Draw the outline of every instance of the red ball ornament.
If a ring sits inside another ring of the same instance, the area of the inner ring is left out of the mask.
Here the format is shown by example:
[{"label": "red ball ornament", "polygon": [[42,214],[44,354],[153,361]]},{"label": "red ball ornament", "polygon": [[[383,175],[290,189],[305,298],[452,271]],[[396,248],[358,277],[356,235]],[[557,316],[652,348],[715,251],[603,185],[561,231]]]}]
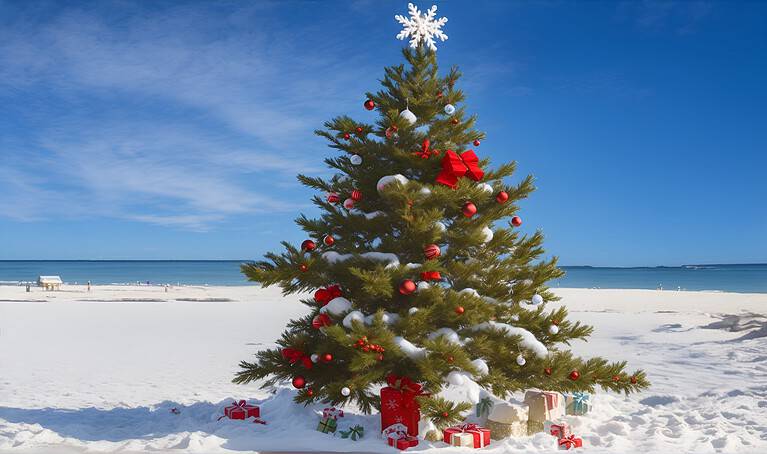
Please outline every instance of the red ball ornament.
[{"label": "red ball ornament", "polygon": [[343,206],[348,210],[350,210],[354,208],[354,201],[352,198],[348,198],[344,201]]},{"label": "red ball ornament", "polygon": [[328,353],[324,353],[321,358],[323,362],[327,363],[332,361],[333,359],[333,358],[332,354]]},{"label": "red ball ornament", "polygon": [[356,189],[352,191],[351,195],[351,199],[355,201],[359,201],[362,200],[362,192],[359,190]]},{"label": "red ball ornament", "polygon": [[471,202],[467,202],[463,205],[462,209],[463,215],[469,218],[473,216],[477,213],[477,209],[476,205]]},{"label": "red ball ornament", "polygon": [[349,140],[351,136],[349,133],[344,133],[343,137],[345,140]]},{"label": "red ball ornament", "polygon": [[379,361],[383,361],[384,360],[384,356],[383,354],[379,354],[377,357],[378,362]]},{"label": "red ball ornament", "polygon": [[630,379],[631,384],[637,384],[638,380],[635,376],[632,376]]},{"label": "red ball ornament", "polygon": [[323,243],[328,246],[332,246],[334,244],[335,240],[331,235],[325,235],[323,238]]},{"label": "red ball ornament", "polygon": [[362,134],[363,133],[363,129],[362,127],[358,127],[357,126],[356,131],[358,134]]},{"label": "red ball ornament", "polygon": [[337,203],[340,201],[340,197],[338,194],[334,193],[329,193],[327,196],[327,202],[333,204]]},{"label": "red ball ornament", "polygon": [[413,280],[408,279],[404,279],[401,283],[399,287],[399,292],[403,295],[408,295],[413,293],[416,289],[416,285]]},{"label": "red ball ornament", "polygon": [[299,376],[294,377],[292,381],[292,385],[296,388],[299,389],[303,388],[306,384],[306,381],[304,377],[299,375]]},{"label": "red ball ornament", "polygon": [[552,369],[548,367],[544,369],[544,373],[549,376],[552,374]]},{"label": "red ball ornament", "polygon": [[426,259],[431,260],[436,258],[440,256],[441,252],[441,251],[438,245],[434,244],[430,244],[426,246],[425,246],[423,251],[426,258]]},{"label": "red ball ornament", "polygon": [[571,380],[575,381],[579,379],[580,377],[580,373],[576,370],[574,370],[570,372],[569,377]]},{"label": "red ball ornament", "polygon": [[369,99],[367,99],[363,104],[365,109],[369,111],[373,110],[375,107],[375,103],[373,100]]},{"label": "red ball ornament", "polygon": [[456,118],[453,118],[451,121],[451,122],[453,125],[457,125],[459,122],[460,121]]},{"label": "red ball ornament", "polygon": [[448,412],[443,412],[442,415],[443,418],[447,418],[449,416]]},{"label": "red ball ornament", "polygon": [[506,202],[508,199],[509,198],[508,193],[504,192],[506,191],[500,191],[496,196],[496,200],[497,202],[502,204]]},{"label": "red ball ornament", "polygon": [[516,227],[519,227],[521,224],[522,226],[522,219],[518,216],[514,216],[511,221],[512,225]]},{"label": "red ball ornament", "polygon": [[465,309],[461,306],[459,306],[455,308],[455,310],[456,314],[460,315],[464,313],[465,311]]},{"label": "red ball ornament", "polygon": [[306,392],[307,396],[312,397],[314,394],[313,388],[309,387]]},{"label": "red ball ornament", "polygon": [[453,356],[448,356],[447,358],[447,362],[452,364],[454,361],[454,360]]},{"label": "red ball ornament", "polygon": [[308,252],[313,251],[316,247],[316,245],[314,241],[307,239],[308,240],[304,240],[301,244],[301,249],[304,251]]},{"label": "red ball ornament", "polygon": [[612,378],[613,381],[617,383],[618,382],[620,381],[620,376],[616,375],[615,374]]},{"label": "red ball ornament", "polygon": [[299,266],[299,270],[302,272],[307,272],[308,270],[308,266],[305,264],[300,264]]},{"label": "red ball ornament", "polygon": [[319,329],[323,327],[328,326],[332,324],[330,317],[325,313],[321,313],[313,318],[312,323],[312,328]]},{"label": "red ball ornament", "polygon": [[477,139],[476,138],[473,142],[473,145],[478,147],[478,145],[479,147],[481,142]]},{"label": "red ball ornament", "polygon": [[319,288],[321,289],[316,290],[314,295],[314,299],[322,306],[326,305],[332,298],[331,294],[328,290],[324,288]]}]

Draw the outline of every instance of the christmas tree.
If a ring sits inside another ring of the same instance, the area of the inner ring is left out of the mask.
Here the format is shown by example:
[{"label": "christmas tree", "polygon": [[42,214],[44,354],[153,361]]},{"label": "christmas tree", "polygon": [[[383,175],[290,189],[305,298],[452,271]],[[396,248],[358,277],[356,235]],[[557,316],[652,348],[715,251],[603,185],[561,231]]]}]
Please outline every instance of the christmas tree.
[{"label": "christmas tree", "polygon": [[243,383],[264,379],[263,387],[289,379],[298,390],[296,402],[356,403],[366,413],[380,405],[377,389],[392,374],[420,383],[431,396],[418,399],[426,415],[442,425],[456,421],[469,404],[436,398],[452,374],[459,374],[500,397],[532,387],[555,391],[592,391],[596,388],[629,393],[649,386],[643,371],[625,372],[626,363],[576,357],[566,348],[571,340],[588,338],[593,328],[568,319],[565,307],[548,310],[547,303],[558,300],[545,283],[562,275],[554,259],[543,260],[542,234],[523,235],[519,231],[518,203],[534,190],[531,175],[511,184],[514,162],[491,168],[487,157],[477,157],[484,134],[474,129],[476,118],[464,103],[464,93],[456,86],[461,74],[455,67],[442,76],[438,72],[434,39],[448,39],[440,29],[446,19],[434,20],[435,7],[422,14],[411,5],[411,19],[396,17],[406,27],[398,38],[413,38],[403,52],[406,63],[386,68],[380,91],[368,94],[363,106],[367,122],[340,115],[316,132],[342,154],[324,161],[337,172],[330,180],[299,175],[300,183],[325,194],[312,198],[323,214],[316,220],[301,215],[296,222],[311,237],[298,247],[284,242],[285,252],[267,254],[265,260],[242,265],[248,278],[265,286],[279,284],[285,293],[310,292],[314,297],[301,300],[309,309],[305,317],[291,321],[278,343],[279,348],[258,352],[256,362],[243,361],[234,382]]}]

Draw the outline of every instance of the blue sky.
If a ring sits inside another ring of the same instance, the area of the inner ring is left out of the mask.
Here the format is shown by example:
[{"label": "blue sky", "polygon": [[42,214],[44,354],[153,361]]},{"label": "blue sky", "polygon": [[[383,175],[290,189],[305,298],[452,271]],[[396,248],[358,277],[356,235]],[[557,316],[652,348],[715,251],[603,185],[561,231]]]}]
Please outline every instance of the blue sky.
[{"label": "blue sky", "polygon": [[[312,215],[311,191],[297,184],[295,173],[326,175],[321,159],[333,151],[311,132],[339,113],[370,119],[361,106],[365,91],[376,91],[384,66],[401,62],[394,14],[406,12],[406,2],[40,2],[0,1],[0,259],[248,259],[279,248],[278,240],[298,242],[305,237],[292,221],[300,211]],[[460,65],[468,103],[488,137],[478,151],[496,162],[518,160],[520,175],[534,173],[539,190],[521,205],[525,231],[544,229],[547,249],[564,263],[621,266],[696,263],[767,262],[767,183],[764,174],[767,163],[767,2],[464,2],[438,2],[439,13],[450,19],[445,29],[450,39],[438,47],[441,66]]]}]

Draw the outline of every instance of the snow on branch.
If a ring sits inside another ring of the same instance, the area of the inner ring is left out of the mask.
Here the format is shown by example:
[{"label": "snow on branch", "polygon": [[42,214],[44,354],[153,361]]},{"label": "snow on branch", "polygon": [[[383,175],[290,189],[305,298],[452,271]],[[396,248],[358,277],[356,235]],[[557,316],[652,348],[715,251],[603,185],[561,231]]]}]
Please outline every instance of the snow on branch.
[{"label": "snow on branch", "polygon": [[539,357],[544,357],[548,354],[548,350],[545,345],[538,340],[530,331],[504,323],[498,323],[493,321],[489,321],[472,326],[470,329],[474,331],[489,330],[495,330],[502,331],[509,335],[519,335],[522,339],[521,345],[535,353]]}]

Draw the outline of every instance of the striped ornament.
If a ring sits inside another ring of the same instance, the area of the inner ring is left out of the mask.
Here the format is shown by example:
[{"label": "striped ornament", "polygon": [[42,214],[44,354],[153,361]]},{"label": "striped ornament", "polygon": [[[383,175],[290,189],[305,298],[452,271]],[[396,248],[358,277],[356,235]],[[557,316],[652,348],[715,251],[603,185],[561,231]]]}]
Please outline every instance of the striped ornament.
[{"label": "striped ornament", "polygon": [[441,252],[439,246],[435,244],[430,244],[424,247],[424,252],[426,259],[431,260],[436,258],[440,256]]}]

